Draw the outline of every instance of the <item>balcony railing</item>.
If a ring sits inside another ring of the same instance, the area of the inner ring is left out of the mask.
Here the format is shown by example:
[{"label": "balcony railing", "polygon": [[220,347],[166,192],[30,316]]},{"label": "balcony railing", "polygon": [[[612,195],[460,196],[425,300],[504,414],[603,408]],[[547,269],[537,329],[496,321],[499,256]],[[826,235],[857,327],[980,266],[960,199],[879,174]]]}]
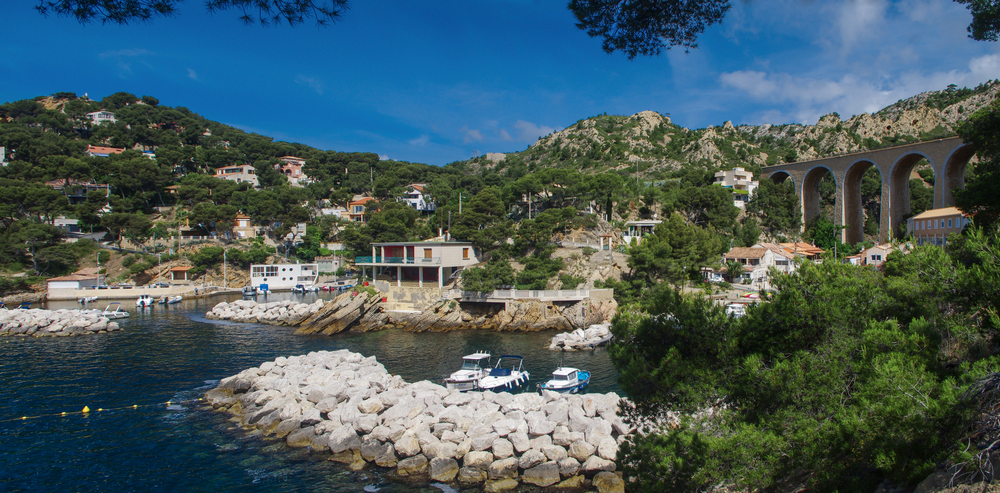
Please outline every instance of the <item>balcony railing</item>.
[{"label": "balcony railing", "polygon": [[441,265],[441,257],[382,257],[360,256],[355,258],[355,264],[374,265],[394,265],[398,264],[411,265]]}]

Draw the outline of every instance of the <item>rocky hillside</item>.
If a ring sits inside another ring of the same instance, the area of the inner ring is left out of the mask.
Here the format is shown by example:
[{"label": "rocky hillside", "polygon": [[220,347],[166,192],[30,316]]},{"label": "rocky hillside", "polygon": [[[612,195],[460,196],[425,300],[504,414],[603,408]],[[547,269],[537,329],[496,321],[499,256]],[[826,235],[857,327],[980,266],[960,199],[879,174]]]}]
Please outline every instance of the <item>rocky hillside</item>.
[{"label": "rocky hillside", "polygon": [[627,175],[640,171],[644,179],[655,181],[670,172],[693,165],[708,168],[742,166],[754,169],[761,166],[792,162],[951,136],[957,123],[996,98],[1000,88],[1000,81],[991,81],[973,89],[950,87],[940,91],[926,92],[896,103],[873,114],[860,114],[843,121],[837,113],[826,114],[814,125],[784,124],[747,125],[735,126],[731,123],[694,130],[675,125],[668,117],[652,111],[644,111],[631,116],[601,115],[581,120],[560,131],[541,138],[526,151],[509,154],[502,160],[478,158],[468,163],[475,167],[501,170],[522,164],[531,169],[543,167],[570,168],[595,173],[613,169]]}]

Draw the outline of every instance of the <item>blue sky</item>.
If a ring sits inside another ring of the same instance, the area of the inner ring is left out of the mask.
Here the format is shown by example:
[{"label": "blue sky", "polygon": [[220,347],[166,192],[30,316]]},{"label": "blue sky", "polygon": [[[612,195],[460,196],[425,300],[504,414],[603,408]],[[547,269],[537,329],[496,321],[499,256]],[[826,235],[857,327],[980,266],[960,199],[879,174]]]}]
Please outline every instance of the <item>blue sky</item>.
[{"label": "blue sky", "polygon": [[630,115],[647,109],[670,115],[675,123],[694,129],[723,123],[814,123],[823,114],[836,111],[844,118],[879,109],[900,99],[953,84],[970,87],[1000,76],[1000,44],[969,40],[965,29],[971,18],[964,7],[948,0],[885,1],[737,0],[721,25],[711,27],[700,39],[697,49],[632,60],[602,52],[599,42],[577,29],[564,1],[497,0],[417,2],[409,0],[355,0],[342,22],[323,29],[310,23],[297,27],[243,27],[235,11],[207,14],[200,0],[185,0],[177,16],[129,26],[81,25],[70,18],[40,16],[32,9],[37,0],[12,0],[1,6],[5,42],[0,43],[0,103],[68,90],[97,99],[118,91],[158,97],[163,105],[184,106],[208,118],[249,131],[330,150],[375,152],[386,158],[441,165],[480,153],[520,151],[544,135],[600,113]]}]

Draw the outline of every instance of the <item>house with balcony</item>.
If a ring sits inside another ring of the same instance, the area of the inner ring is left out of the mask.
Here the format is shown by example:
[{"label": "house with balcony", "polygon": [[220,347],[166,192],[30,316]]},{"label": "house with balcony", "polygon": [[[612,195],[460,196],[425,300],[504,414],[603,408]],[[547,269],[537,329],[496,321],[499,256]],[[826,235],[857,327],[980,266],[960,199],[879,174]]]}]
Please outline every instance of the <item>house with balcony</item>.
[{"label": "house with balcony", "polygon": [[106,122],[115,123],[116,119],[113,112],[103,110],[101,111],[87,113],[87,117],[92,121],[93,121],[95,125],[99,125]]},{"label": "house with balcony", "polygon": [[399,200],[420,212],[432,212],[436,210],[436,207],[434,203],[427,200],[424,195],[424,188],[427,184],[417,183],[407,185],[407,190]]},{"label": "house with balcony", "polygon": [[252,220],[251,216],[242,213],[235,215],[234,226],[232,230],[234,235],[239,238],[255,238],[258,234],[258,228],[252,225]]},{"label": "house with balcony", "polygon": [[366,222],[365,214],[366,210],[366,203],[376,200],[372,197],[355,196],[353,200],[348,203],[348,220],[356,222]]},{"label": "house with balcony", "polygon": [[374,278],[386,280],[398,287],[406,286],[413,287],[432,287],[441,288],[450,281],[455,273],[467,267],[479,264],[479,259],[471,242],[428,241],[426,242],[404,242],[372,243],[372,256],[355,258],[355,266],[363,268],[371,267],[375,274]]},{"label": "house with balcony", "polygon": [[277,158],[285,163],[282,165],[276,165],[276,169],[284,175],[289,183],[294,186],[304,186],[312,181],[303,171],[306,159],[293,156],[285,156]]},{"label": "house with balcony", "polygon": [[960,233],[970,223],[970,219],[955,207],[944,208],[927,210],[906,220],[908,236],[912,236],[916,244],[921,245],[927,244],[936,245],[945,245],[949,234]]},{"label": "house with balcony", "polygon": [[255,169],[252,165],[238,165],[219,168],[216,171],[214,177],[220,179],[234,181],[238,183],[247,182],[252,184],[255,188],[260,185],[256,176]]},{"label": "house with balcony", "polygon": [[662,222],[661,220],[641,220],[639,221],[630,221],[626,222],[625,230],[622,235],[622,243],[629,246],[634,239],[637,245],[641,242],[642,237],[653,233],[656,226]]},{"label": "house with balcony", "polygon": [[717,172],[714,176],[714,183],[733,190],[733,195],[734,205],[740,208],[744,208],[752,195],[759,185],[759,182],[753,180],[753,174],[741,167],[734,167],[733,169]]}]

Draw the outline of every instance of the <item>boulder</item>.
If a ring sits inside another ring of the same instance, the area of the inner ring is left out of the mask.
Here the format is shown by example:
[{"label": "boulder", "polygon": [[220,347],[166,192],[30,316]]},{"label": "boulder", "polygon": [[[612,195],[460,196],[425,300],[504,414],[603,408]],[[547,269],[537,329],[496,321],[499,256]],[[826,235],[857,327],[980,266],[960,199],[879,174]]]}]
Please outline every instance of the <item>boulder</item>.
[{"label": "boulder", "polygon": [[463,458],[463,467],[472,467],[484,470],[486,470],[494,460],[494,457],[492,453],[487,451],[469,451]]},{"label": "boulder", "polygon": [[598,472],[600,471],[615,472],[616,466],[614,462],[600,458],[596,456],[592,456],[585,461],[581,466],[581,470],[585,473]]},{"label": "boulder", "polygon": [[397,467],[397,473],[401,476],[406,476],[426,473],[428,468],[428,461],[424,455],[416,455],[404,459],[398,462]]},{"label": "boulder", "polygon": [[488,478],[492,480],[499,479],[516,478],[518,471],[518,460],[512,457],[497,460],[490,464],[487,470]]},{"label": "boulder", "polygon": [[508,478],[507,479],[487,480],[484,485],[484,492],[489,493],[496,493],[508,491],[515,489],[519,484],[516,479]]},{"label": "boulder", "polygon": [[521,482],[533,484],[537,486],[544,487],[550,486],[560,481],[560,474],[558,466],[555,462],[546,462],[526,470],[522,473]]},{"label": "boulder", "polygon": [[410,457],[421,453],[421,448],[419,442],[414,436],[405,435],[395,442],[395,449],[398,454],[403,457]]},{"label": "boulder", "polygon": [[451,482],[457,475],[459,471],[459,466],[457,461],[450,457],[437,457],[430,460],[429,475],[432,480],[444,482]]},{"label": "boulder", "polygon": [[568,457],[557,462],[561,476],[566,477],[576,476],[580,469],[581,463],[572,457]]},{"label": "boulder", "polygon": [[307,426],[293,431],[286,436],[286,441],[289,446],[298,448],[311,446],[314,436],[316,437],[313,426]]},{"label": "boulder", "polygon": [[334,454],[349,450],[360,450],[361,442],[359,437],[351,425],[343,425],[331,433],[329,437],[329,447]]},{"label": "boulder", "polygon": [[487,478],[487,473],[485,470],[475,467],[463,467],[459,469],[457,480],[461,483],[471,484],[484,482]]},{"label": "boulder", "polygon": [[493,443],[491,449],[494,456],[500,459],[511,457],[514,452],[511,442],[503,438],[496,438]]},{"label": "boulder", "polygon": [[582,463],[595,454],[597,448],[585,441],[577,441],[570,444],[568,451],[568,455],[574,458]]},{"label": "boulder", "polygon": [[592,484],[596,489],[598,493],[625,493],[625,486],[624,481],[615,474],[611,472],[598,472],[592,480]]},{"label": "boulder", "polygon": [[519,468],[527,470],[534,467],[546,461],[545,455],[540,451],[536,449],[531,449],[520,455],[518,462]]}]

